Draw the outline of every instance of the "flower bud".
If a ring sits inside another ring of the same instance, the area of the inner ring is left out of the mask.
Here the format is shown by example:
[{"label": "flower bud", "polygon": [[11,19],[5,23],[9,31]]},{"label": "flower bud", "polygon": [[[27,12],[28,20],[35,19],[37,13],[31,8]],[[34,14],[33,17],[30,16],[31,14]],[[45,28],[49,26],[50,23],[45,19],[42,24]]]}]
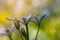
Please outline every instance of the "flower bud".
[{"label": "flower bud", "polygon": [[24,28],[22,28],[21,31],[22,35],[26,38],[26,32]]},{"label": "flower bud", "polygon": [[15,24],[16,29],[20,29],[20,24],[18,20],[16,21],[14,21],[14,26]]}]

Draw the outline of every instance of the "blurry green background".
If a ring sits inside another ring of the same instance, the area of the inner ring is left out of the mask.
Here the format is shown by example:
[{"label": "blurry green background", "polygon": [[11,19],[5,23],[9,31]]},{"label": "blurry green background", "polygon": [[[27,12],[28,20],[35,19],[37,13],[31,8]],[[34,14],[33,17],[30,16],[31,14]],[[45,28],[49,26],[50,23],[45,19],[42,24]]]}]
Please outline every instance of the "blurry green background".
[{"label": "blurry green background", "polygon": [[[38,36],[38,40],[60,40],[60,0],[0,0],[0,33],[4,33],[6,28],[10,28],[14,26],[13,23],[13,22],[6,20],[6,17],[11,18],[18,18],[18,19],[24,16],[27,16],[28,14],[32,14],[32,16],[36,14],[41,14],[39,15],[48,14],[48,17],[43,20],[42,21],[40,27],[40,31]],[[30,22],[29,24],[29,28],[30,40],[34,40],[37,30],[37,25],[34,23]],[[12,39],[15,40],[21,40],[21,39],[18,33],[17,32],[13,32],[12,35]],[[0,34],[0,40],[9,40],[9,38],[7,36],[3,35]]]}]

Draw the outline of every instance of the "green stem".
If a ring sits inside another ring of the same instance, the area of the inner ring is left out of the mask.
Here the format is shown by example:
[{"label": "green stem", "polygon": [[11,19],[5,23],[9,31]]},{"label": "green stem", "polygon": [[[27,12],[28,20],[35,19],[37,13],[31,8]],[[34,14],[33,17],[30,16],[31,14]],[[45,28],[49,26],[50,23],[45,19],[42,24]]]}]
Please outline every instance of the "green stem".
[{"label": "green stem", "polygon": [[29,40],[29,34],[28,25],[26,23],[26,27],[27,35],[27,40]]},{"label": "green stem", "polygon": [[18,28],[19,33],[21,36],[22,40],[23,40],[23,37],[19,29]]},{"label": "green stem", "polygon": [[39,32],[39,24],[38,27],[37,33],[35,39],[36,40],[37,40],[37,39]]},{"label": "green stem", "polygon": [[10,40],[12,40],[11,35],[9,35]]}]

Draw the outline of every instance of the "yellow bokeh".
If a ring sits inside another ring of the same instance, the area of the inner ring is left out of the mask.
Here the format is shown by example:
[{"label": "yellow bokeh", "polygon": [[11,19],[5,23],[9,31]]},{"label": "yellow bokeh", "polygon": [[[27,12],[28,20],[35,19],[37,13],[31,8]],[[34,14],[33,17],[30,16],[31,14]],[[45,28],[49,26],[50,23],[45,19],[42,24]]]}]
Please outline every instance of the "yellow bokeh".
[{"label": "yellow bokeh", "polygon": [[0,13],[0,24],[5,24],[7,22],[6,17],[10,17],[11,15],[7,12],[3,11],[1,12]]}]

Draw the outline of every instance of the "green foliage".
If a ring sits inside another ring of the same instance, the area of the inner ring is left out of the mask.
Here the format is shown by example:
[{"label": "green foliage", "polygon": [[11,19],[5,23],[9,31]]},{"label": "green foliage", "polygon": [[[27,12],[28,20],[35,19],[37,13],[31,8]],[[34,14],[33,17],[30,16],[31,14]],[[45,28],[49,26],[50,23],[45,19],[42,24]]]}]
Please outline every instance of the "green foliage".
[{"label": "green foliage", "polygon": [[20,34],[13,32],[12,35],[12,39],[15,40],[22,40]]}]

